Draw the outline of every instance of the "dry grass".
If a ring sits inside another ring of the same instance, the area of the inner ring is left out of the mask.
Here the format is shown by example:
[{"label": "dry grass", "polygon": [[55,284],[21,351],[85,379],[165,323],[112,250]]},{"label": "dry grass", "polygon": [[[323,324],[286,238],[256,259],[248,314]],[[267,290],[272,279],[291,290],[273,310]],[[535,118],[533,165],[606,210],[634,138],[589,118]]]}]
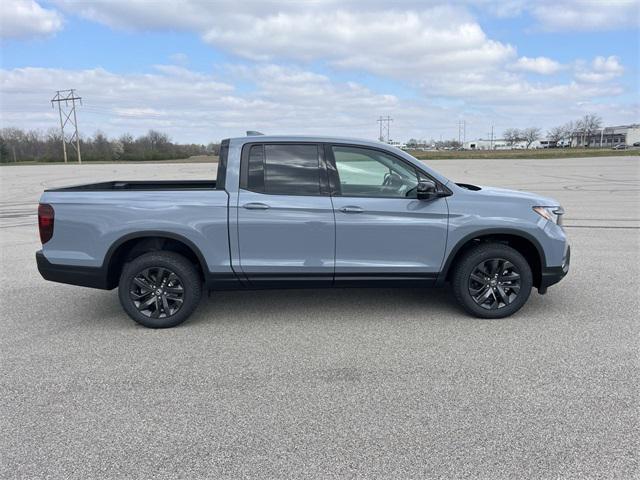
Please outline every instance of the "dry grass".
[{"label": "dry grass", "polygon": [[472,159],[476,158],[481,159],[533,159],[556,158],[572,158],[606,156],[636,156],[640,155],[640,149],[616,150],[608,149],[568,148],[566,149],[541,149],[519,150],[476,150],[454,151],[415,151],[411,150],[407,152],[419,159]]}]

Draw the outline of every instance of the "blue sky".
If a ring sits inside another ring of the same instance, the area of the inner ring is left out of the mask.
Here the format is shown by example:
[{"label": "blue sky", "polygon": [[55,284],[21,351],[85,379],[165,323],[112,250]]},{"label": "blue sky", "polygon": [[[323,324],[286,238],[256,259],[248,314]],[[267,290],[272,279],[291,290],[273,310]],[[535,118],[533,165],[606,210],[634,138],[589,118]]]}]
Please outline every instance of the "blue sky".
[{"label": "blue sky", "polygon": [[56,89],[76,88],[84,100],[79,112],[82,135],[91,135],[98,130],[115,137],[126,132],[139,135],[152,127],[168,133],[173,139],[186,142],[207,142],[257,129],[272,133],[309,133],[377,137],[377,116],[392,115],[392,137],[398,140],[458,137],[458,120],[466,121],[468,138],[483,137],[493,124],[498,134],[506,128],[536,126],[544,130],[589,113],[600,115],[606,124],[639,122],[639,4],[637,0],[575,1],[468,0],[460,2],[324,0],[293,2],[281,0],[151,2],[144,0],[43,1],[5,0],[2,13],[1,102],[2,126],[45,130],[56,126],[57,116],[48,102]]}]

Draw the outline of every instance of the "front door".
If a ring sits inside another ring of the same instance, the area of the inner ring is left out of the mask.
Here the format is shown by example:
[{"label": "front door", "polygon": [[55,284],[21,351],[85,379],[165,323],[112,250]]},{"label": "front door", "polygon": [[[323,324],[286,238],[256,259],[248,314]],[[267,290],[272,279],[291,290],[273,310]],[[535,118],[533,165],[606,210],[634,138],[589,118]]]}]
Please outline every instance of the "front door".
[{"label": "front door", "polygon": [[328,190],[326,172],[321,146],[307,143],[295,144],[287,143],[277,144],[245,144],[242,155],[240,187],[237,207],[240,266],[250,283],[257,286],[289,286],[330,285],[333,279],[335,247],[335,223],[331,200]]},{"label": "front door", "polygon": [[441,267],[445,251],[448,221],[448,209],[445,197],[418,201],[416,189],[420,177],[425,175],[408,162],[385,152],[371,148],[334,145],[330,148],[332,169],[337,173],[337,190],[332,197],[336,221],[336,253],[335,284],[356,282],[360,280],[399,281],[404,280],[413,285],[422,280],[429,284],[435,279]]}]

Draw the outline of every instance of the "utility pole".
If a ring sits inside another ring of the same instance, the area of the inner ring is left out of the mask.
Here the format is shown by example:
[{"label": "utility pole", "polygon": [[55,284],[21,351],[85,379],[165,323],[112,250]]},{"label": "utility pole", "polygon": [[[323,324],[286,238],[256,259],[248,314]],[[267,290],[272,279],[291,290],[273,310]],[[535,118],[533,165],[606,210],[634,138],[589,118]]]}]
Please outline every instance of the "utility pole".
[{"label": "utility pole", "polygon": [[490,137],[490,150],[493,150],[494,134],[494,126],[492,123],[491,128],[491,130],[489,134],[488,134]]},{"label": "utility pole", "polygon": [[[55,96],[51,100],[52,108],[54,108],[54,102],[58,105],[64,160],[66,164],[68,160],[67,155],[67,143],[75,149],[77,154],[78,163],[81,163],[81,156],[79,138],[76,110],[76,100],[80,101],[80,105],[82,105],[82,97],[76,96],[74,89],[57,91]],[[74,131],[68,141],[65,135],[65,126],[70,123]]]},{"label": "utility pole", "polygon": [[458,143],[462,146],[466,140],[466,121],[464,120],[459,120],[458,125]]},{"label": "utility pole", "polygon": [[379,140],[384,143],[385,139],[383,135],[383,123],[386,123],[386,142],[388,143],[390,139],[390,123],[394,120],[389,116],[384,117],[380,116],[377,121],[380,125],[379,126]]}]

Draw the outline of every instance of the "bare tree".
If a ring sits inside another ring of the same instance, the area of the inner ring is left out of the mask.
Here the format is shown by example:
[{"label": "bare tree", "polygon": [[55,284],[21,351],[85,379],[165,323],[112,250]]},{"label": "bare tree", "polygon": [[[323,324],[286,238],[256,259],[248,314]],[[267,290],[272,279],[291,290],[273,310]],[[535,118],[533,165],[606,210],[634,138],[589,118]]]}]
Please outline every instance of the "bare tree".
[{"label": "bare tree", "polygon": [[557,126],[559,127],[554,127],[549,130],[547,134],[548,139],[552,142],[557,143],[564,139],[565,133],[563,126]]},{"label": "bare tree", "polygon": [[523,139],[526,143],[526,148],[528,149],[532,143],[541,138],[541,129],[536,127],[530,127],[522,130],[522,135]]},{"label": "bare tree", "polygon": [[575,123],[571,121],[569,121],[562,126],[564,133],[562,140],[564,140],[568,139],[569,141],[569,145],[571,145],[572,141],[572,140],[576,135],[576,131],[577,129]]},{"label": "bare tree", "polygon": [[598,116],[593,114],[586,114],[576,123],[580,126],[578,128],[582,134],[582,145],[588,147],[590,143],[591,136],[595,134],[601,127],[602,123],[602,119]]},{"label": "bare tree", "polygon": [[[105,134],[98,132],[92,137],[81,137],[83,159],[90,161],[129,160],[157,160],[183,158],[206,153],[206,147],[202,145],[173,143],[165,133],[151,131],[146,135],[135,139],[129,134],[122,135],[118,141],[111,140]],[[59,147],[61,139],[59,130],[53,129],[47,132],[35,131],[25,131],[15,128],[0,128],[0,162],[27,161],[61,161],[61,151]]]},{"label": "bare tree", "polygon": [[511,147],[517,142],[523,140],[523,133],[519,129],[515,128],[509,128],[503,132],[503,137]]}]

